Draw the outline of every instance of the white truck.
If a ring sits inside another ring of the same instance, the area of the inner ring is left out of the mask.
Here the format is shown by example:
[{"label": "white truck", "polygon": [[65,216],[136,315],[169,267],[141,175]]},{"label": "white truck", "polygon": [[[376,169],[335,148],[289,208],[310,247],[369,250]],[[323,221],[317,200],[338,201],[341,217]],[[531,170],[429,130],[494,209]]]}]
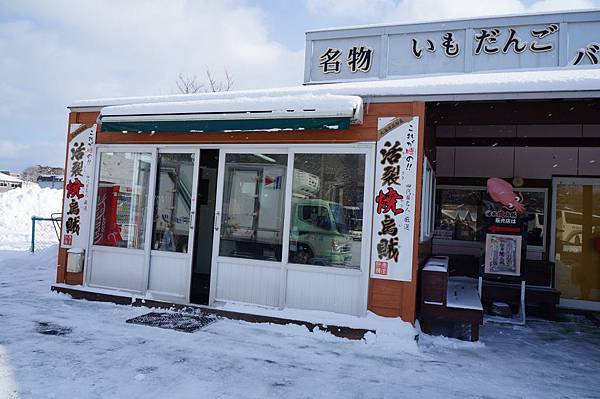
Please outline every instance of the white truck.
[{"label": "white truck", "polygon": [[[228,254],[239,257],[281,258],[276,253],[281,250],[281,244],[283,240],[283,223],[285,200],[286,166],[265,164],[246,164],[241,163],[226,165],[226,179],[230,183],[225,185],[222,232],[221,239],[236,243],[230,247]],[[294,169],[294,194],[291,210],[290,261],[296,263],[329,264],[343,264],[351,259],[352,236],[347,226],[343,208],[339,203],[313,198],[320,190],[319,177],[306,172]]]}]

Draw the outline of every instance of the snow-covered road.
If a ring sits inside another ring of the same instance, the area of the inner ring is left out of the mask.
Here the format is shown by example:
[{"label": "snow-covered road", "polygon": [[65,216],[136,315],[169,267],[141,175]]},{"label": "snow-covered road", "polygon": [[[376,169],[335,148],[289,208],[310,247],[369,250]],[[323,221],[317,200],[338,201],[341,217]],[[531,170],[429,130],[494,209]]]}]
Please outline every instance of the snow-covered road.
[{"label": "snow-covered road", "polygon": [[[252,324],[224,319],[192,334],[124,323],[126,319],[149,312],[145,309],[70,299],[67,295],[48,293],[53,280],[56,248],[52,247],[32,255],[26,252],[0,251],[0,398],[337,398],[600,398],[600,329],[582,316],[569,316],[562,322],[531,320],[526,327],[486,325],[481,328],[481,343],[472,343],[437,337],[421,336],[418,348],[410,342],[398,342],[397,346],[380,340],[352,341],[333,337],[325,333],[310,333],[303,327]],[[48,330],[57,330],[65,335],[41,334]]]}]

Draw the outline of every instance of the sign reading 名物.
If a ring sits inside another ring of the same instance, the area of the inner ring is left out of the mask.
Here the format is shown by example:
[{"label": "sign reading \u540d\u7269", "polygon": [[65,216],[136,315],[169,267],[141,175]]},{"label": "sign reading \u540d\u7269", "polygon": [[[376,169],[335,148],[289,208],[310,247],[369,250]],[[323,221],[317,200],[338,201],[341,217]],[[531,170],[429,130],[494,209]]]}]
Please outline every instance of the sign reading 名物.
[{"label": "sign reading \u540d\u7269", "polygon": [[541,15],[488,18],[405,25],[319,31],[306,33],[309,44],[306,49],[309,62],[305,66],[305,83],[362,79],[386,79],[412,75],[451,73],[465,73],[496,70],[510,70],[540,68],[558,68],[580,66],[600,66],[600,11]]},{"label": "sign reading \u540d\u7269", "polygon": [[387,117],[378,119],[378,134],[374,205],[371,272],[371,277],[376,278],[405,281],[412,281],[413,247],[415,229],[417,156],[418,152],[418,116],[409,120],[400,118]]},{"label": "sign reading \u540d\u7269", "polygon": [[86,124],[71,124],[70,129],[70,140],[68,148],[63,211],[61,244],[62,248],[86,248],[89,229],[89,219],[92,203],[91,197],[92,193],[92,176],[94,165],[94,159],[93,144],[95,143],[96,125]]}]

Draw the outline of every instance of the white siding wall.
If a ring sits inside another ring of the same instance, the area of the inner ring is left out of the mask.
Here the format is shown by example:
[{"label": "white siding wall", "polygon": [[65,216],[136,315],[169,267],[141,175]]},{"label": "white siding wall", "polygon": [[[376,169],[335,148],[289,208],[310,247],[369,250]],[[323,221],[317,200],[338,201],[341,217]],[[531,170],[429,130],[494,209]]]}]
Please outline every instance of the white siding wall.
[{"label": "white siding wall", "polygon": [[218,261],[215,298],[218,301],[233,301],[251,303],[274,307],[279,306],[280,298],[281,270],[281,264],[248,260],[246,263],[236,263],[224,261]]},{"label": "white siding wall", "polygon": [[90,272],[89,285],[102,288],[119,289],[141,293],[144,290],[145,258],[144,252],[140,250],[124,249],[118,249],[112,248],[105,250],[101,248],[93,248],[92,265]]}]

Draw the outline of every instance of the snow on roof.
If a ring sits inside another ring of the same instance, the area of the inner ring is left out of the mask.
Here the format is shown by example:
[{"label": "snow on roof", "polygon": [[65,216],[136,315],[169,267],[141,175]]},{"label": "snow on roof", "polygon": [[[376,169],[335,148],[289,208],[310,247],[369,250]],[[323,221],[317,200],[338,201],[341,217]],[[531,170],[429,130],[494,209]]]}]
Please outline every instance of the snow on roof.
[{"label": "snow on roof", "polygon": [[465,22],[478,22],[501,19],[530,17],[547,16],[558,16],[568,14],[580,14],[584,15],[587,13],[600,11],[600,8],[585,8],[587,9],[567,10],[560,10],[544,12],[530,12],[510,13],[494,15],[484,14],[469,17],[459,18],[432,18],[425,16],[421,19],[415,21],[398,23],[380,23],[342,26],[314,29],[308,31],[305,33],[331,32],[336,31],[366,29],[381,28],[403,26],[418,26],[420,25]]},{"label": "snow on roof", "polygon": [[412,97],[481,94],[551,93],[600,91],[600,69],[591,69],[569,67],[558,70],[538,70],[460,74],[412,77],[395,80],[380,80],[325,84],[267,89],[160,96],[132,97],[83,100],[73,102],[68,108],[96,108],[114,105],[141,104],[168,102],[184,102],[204,100],[230,99],[244,97],[248,98],[265,97],[285,97],[311,94],[315,96],[329,94],[368,97]]},{"label": "snow on roof", "polygon": [[22,182],[22,180],[16,177],[9,175],[0,172],[0,181],[18,182]]},{"label": "snow on roof", "polygon": [[294,96],[289,95],[279,96],[244,96],[232,98],[215,98],[207,97],[201,100],[186,101],[149,102],[137,104],[109,106],[102,109],[101,116],[103,120],[110,120],[126,118],[139,120],[143,120],[145,115],[161,115],[168,119],[183,114],[201,114],[202,119],[221,118],[225,115],[229,118],[236,119],[245,118],[282,118],[313,117],[346,117],[362,120],[362,97],[355,96],[302,94]]}]

